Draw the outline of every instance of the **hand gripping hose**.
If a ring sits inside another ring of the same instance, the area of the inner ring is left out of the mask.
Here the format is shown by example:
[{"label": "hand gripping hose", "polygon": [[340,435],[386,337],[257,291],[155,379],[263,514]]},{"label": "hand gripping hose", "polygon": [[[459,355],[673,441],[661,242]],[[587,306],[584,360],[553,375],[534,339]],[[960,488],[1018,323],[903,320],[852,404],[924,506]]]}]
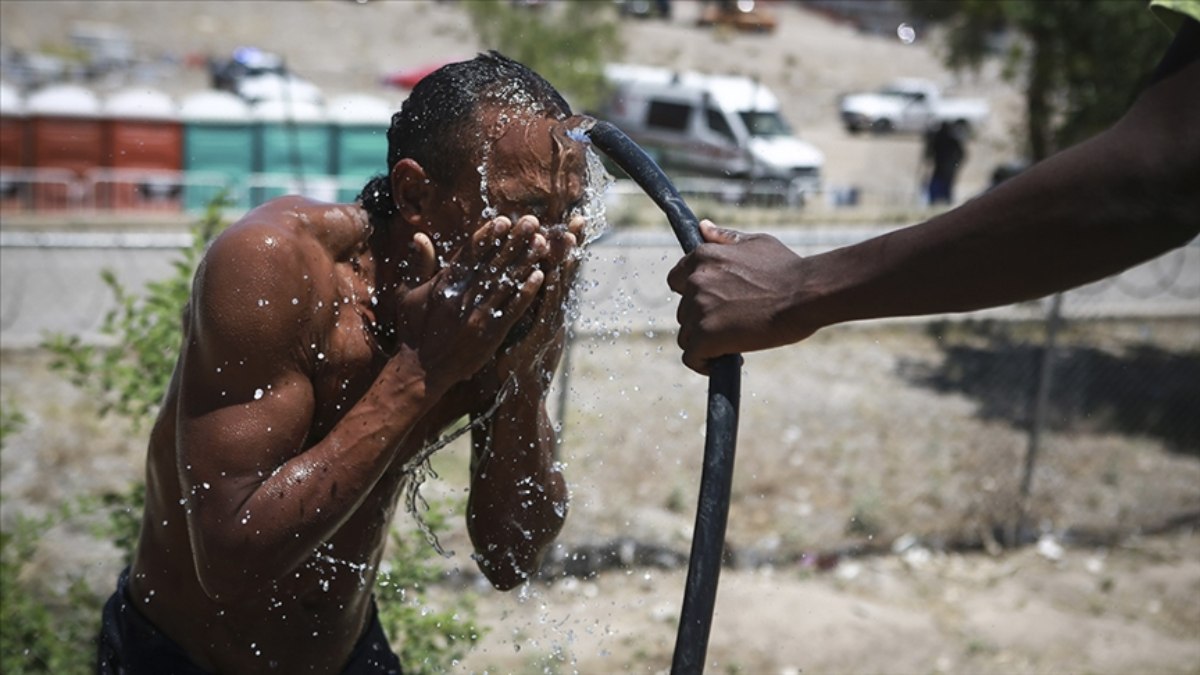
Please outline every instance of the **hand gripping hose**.
[{"label": "hand gripping hose", "polygon": [[[711,364],[709,385],[704,459],[694,531],[684,596],[672,665],[672,675],[690,675],[703,672],[723,552],[734,464],[740,392],[740,354],[721,356]],[[667,177],[642,148],[611,123],[597,120],[587,131],[592,143],[624,170],[654,201],[666,215],[686,254],[702,243],[698,220]]]}]

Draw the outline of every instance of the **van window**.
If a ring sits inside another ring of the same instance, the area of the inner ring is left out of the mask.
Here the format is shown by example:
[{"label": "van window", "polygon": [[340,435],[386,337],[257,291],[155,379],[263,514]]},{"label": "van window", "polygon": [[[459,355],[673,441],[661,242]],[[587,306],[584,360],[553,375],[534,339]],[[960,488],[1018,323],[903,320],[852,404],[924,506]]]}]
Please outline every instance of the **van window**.
[{"label": "van window", "polygon": [[674,131],[686,131],[692,108],[688,105],[663,101],[651,100],[649,104],[647,119],[647,126],[654,128],[664,129]]},{"label": "van window", "polygon": [[778,113],[771,111],[746,111],[738,113],[752,137],[786,136],[791,134],[788,125]]},{"label": "van window", "polygon": [[723,113],[719,110],[710,107],[705,109],[707,124],[709,129],[735,142],[736,138],[728,122]]}]

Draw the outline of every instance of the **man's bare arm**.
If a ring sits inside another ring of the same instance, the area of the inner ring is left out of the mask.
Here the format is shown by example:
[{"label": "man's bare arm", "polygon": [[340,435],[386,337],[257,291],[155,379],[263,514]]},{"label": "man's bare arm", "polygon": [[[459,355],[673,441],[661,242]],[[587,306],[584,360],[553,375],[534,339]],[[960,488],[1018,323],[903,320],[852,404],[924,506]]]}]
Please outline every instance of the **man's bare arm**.
[{"label": "man's bare arm", "polygon": [[544,391],[537,385],[528,383],[513,390],[487,426],[473,432],[473,471],[467,517],[468,527],[480,568],[495,587],[508,591],[536,573],[545,551],[558,535],[565,521],[568,504],[567,484],[555,457],[556,438],[544,405]]},{"label": "man's bare arm", "polygon": [[482,397],[475,407],[484,411],[499,395],[504,397],[487,425],[473,432],[473,468],[467,519],[479,567],[496,587],[507,591],[536,573],[543,555],[565,523],[568,503],[567,485],[555,457],[557,441],[544,401],[565,343],[565,320],[569,291],[579,265],[575,247],[585,222],[575,219],[567,228],[547,232],[549,251],[546,261],[547,275],[539,304],[531,310],[532,328],[519,342],[501,351],[473,382]]},{"label": "man's bare arm", "polygon": [[1043,161],[998,188],[932,220],[848,247],[801,260],[775,239],[762,235],[742,235],[705,226],[706,243],[679,263],[668,278],[672,288],[683,295],[678,313],[685,364],[704,373],[709,360],[723,354],[769,348],[801,340],[824,326],[860,319],[972,310],[1025,300],[1064,290],[1113,274],[1187,242],[1200,231],[1200,62],[1194,61],[1147,88],[1121,122],[1090,140]]}]

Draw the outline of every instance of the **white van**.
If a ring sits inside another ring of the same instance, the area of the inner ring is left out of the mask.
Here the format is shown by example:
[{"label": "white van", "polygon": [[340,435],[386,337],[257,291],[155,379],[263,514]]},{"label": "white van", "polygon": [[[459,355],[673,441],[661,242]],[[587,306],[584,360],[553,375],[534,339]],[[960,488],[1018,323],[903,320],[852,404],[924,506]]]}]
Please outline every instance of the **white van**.
[{"label": "white van", "polygon": [[766,86],[744,77],[708,75],[626,64],[608,64],[604,73],[613,92],[602,108],[599,116],[615,124],[648,151],[664,168],[677,173],[752,181],[756,192],[762,187],[774,188],[792,203],[802,203],[806,196],[819,190],[824,155],[812,145],[795,137],[782,117],[778,100]]}]

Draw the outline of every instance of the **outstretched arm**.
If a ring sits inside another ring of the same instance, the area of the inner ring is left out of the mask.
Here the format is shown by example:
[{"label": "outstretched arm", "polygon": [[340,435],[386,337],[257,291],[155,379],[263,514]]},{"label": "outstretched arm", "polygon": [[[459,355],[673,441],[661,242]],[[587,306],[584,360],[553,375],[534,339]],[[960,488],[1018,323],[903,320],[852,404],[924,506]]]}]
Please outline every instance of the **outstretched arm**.
[{"label": "outstretched arm", "polygon": [[704,373],[709,360],[724,354],[769,348],[801,340],[824,326],[861,319],[973,310],[1031,299],[1103,278],[1186,243],[1200,231],[1200,84],[1200,64],[1194,56],[1147,89],[1121,121],[1108,130],[1038,164],[990,192],[929,221],[844,248],[802,259],[769,236],[739,234],[704,225],[706,242],[679,263],[669,276],[670,287],[683,295],[678,311],[685,364]]}]

